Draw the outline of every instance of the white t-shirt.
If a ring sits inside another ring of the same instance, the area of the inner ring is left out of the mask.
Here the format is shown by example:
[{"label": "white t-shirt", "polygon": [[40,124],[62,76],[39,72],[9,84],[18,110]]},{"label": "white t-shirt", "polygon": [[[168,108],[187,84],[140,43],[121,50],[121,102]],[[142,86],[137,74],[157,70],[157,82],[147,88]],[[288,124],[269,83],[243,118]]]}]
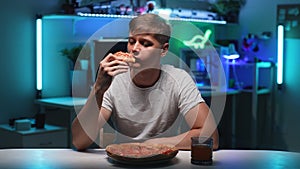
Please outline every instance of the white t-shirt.
[{"label": "white t-shirt", "polygon": [[181,69],[176,68],[170,65],[161,65],[161,74],[159,80],[152,86],[148,88],[139,88],[132,82],[129,71],[125,73],[115,76],[109,89],[105,93],[102,106],[112,112],[112,115],[110,119],[110,123],[117,132],[116,143],[136,141],[143,141],[147,139],[156,137],[177,135],[179,124],[185,114],[193,107],[199,103],[204,101],[192,78],[188,73]]}]

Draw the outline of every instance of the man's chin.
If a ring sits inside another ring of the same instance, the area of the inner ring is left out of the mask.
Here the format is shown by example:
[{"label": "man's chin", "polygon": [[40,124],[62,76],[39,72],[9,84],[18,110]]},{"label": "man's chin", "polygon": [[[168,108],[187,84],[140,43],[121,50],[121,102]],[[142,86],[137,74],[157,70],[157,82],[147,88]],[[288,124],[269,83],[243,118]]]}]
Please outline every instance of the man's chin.
[{"label": "man's chin", "polygon": [[131,69],[141,69],[141,67],[142,67],[140,63],[134,62],[136,63],[130,63],[129,65]]}]

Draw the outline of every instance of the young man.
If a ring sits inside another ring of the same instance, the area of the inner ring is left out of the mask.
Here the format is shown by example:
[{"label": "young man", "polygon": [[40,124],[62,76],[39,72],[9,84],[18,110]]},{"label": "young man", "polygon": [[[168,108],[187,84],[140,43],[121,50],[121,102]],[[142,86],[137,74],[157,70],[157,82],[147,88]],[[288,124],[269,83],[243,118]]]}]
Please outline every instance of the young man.
[{"label": "young man", "polygon": [[[202,135],[212,137],[214,141],[214,149],[218,149],[218,134],[213,116],[189,74],[182,70],[169,65],[161,65],[160,60],[168,52],[171,29],[164,19],[154,14],[143,14],[131,20],[129,27],[128,52],[134,55],[136,61],[133,63],[124,62],[113,54],[106,56],[100,63],[100,67],[94,87],[85,105],[74,120],[72,125],[73,143],[78,150],[83,150],[90,146],[97,137],[100,129],[108,120],[117,132],[116,137],[116,143],[129,142],[140,142],[172,144],[181,149],[190,149],[191,145],[191,137]],[[178,133],[178,125],[182,119],[179,117],[183,117],[191,129],[183,133]]]}]

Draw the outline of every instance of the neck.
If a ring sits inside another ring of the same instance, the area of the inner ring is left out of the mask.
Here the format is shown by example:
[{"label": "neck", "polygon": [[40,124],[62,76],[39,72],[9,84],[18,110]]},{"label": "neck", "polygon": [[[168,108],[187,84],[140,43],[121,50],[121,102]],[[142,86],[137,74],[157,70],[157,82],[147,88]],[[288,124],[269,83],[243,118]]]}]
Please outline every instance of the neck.
[{"label": "neck", "polygon": [[144,88],[153,86],[158,80],[159,79],[161,70],[156,68],[148,68],[150,69],[145,69],[135,74],[133,72],[131,75],[133,83],[137,86],[140,87]]}]

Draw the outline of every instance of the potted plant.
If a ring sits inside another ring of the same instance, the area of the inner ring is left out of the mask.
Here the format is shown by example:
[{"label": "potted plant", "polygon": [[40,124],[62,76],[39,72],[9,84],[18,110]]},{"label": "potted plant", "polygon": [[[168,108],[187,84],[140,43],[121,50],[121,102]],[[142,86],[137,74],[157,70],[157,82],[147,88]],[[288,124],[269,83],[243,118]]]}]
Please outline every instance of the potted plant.
[{"label": "potted plant", "polygon": [[86,96],[87,91],[89,91],[88,82],[88,75],[87,71],[89,63],[88,64],[89,57],[90,59],[91,50],[89,45],[85,45],[79,44],[79,45],[69,48],[64,48],[60,50],[60,54],[68,59],[70,64],[70,69],[69,73],[70,77],[70,91],[71,95],[82,96]]},{"label": "potted plant", "polygon": [[238,21],[239,13],[241,8],[246,4],[246,0],[215,0],[215,1],[212,5],[212,11],[217,13],[219,16],[225,20],[230,23],[237,23]]},{"label": "potted plant", "polygon": [[90,46],[86,45],[82,47],[79,58],[80,59],[80,63],[81,69],[86,70],[88,69],[89,61],[91,53],[91,49]]},{"label": "potted plant", "polygon": [[60,54],[68,59],[69,59],[70,63],[70,69],[73,70],[74,70],[77,59],[79,59],[81,64],[81,69],[82,69],[86,70],[88,67],[88,61],[90,57],[91,51],[89,46],[84,46],[81,44],[78,45],[71,48],[65,48],[61,50],[60,49]]},{"label": "potted plant", "polygon": [[82,48],[82,47],[81,43],[80,45],[70,48],[65,48],[61,50],[60,49],[60,54],[65,57],[70,61],[70,69],[73,70],[74,70],[75,65],[78,57]]}]

